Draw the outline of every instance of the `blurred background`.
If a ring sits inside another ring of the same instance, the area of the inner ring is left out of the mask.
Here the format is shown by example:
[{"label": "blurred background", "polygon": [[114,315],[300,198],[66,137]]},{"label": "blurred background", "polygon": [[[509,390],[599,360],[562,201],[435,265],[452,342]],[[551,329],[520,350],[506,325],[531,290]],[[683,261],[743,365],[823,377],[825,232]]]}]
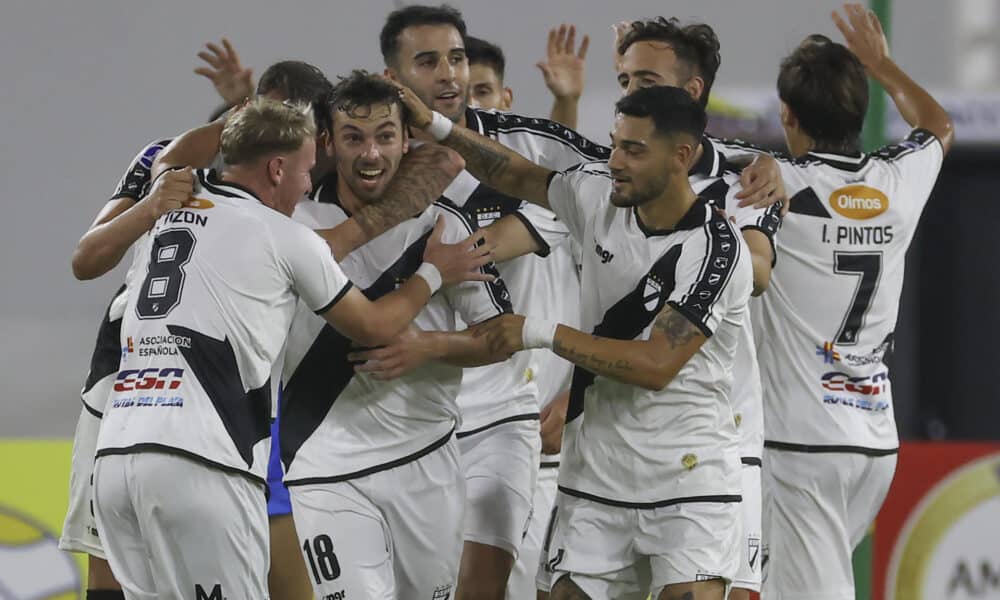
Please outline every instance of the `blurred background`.
[{"label": "blurred background", "polygon": [[[112,191],[128,162],[147,141],[173,135],[205,121],[220,101],[209,81],[192,73],[203,44],[227,36],[257,75],[275,61],[291,58],[312,62],[332,77],[358,67],[382,71],[377,36],[386,14],[400,4],[383,0],[351,1],[175,0],[171,2],[108,0],[4,0],[0,15],[0,193],[3,209],[0,266],[4,284],[0,299],[0,523],[0,598],[6,600],[2,570],[16,564],[4,545],[36,534],[4,532],[5,506],[40,537],[59,530],[65,503],[69,443],[80,408],[78,391],[86,375],[99,319],[125,273],[120,269],[92,282],[76,282],[69,269],[71,250]],[[910,251],[892,369],[896,415],[904,440],[993,441],[1000,439],[1000,405],[994,373],[1000,329],[1000,279],[992,273],[1000,255],[994,231],[1000,211],[1000,0],[873,0],[888,29],[896,62],[940,99],[955,119],[957,145],[946,161]],[[515,113],[547,116],[552,100],[534,63],[544,58],[548,29],[563,22],[592,37],[579,130],[592,139],[605,143],[618,90],[612,66],[613,22],[662,15],[706,22],[715,28],[722,43],[722,65],[714,89],[710,133],[781,147],[774,84],[780,59],[810,33],[820,32],[840,41],[829,15],[840,3],[821,0],[702,0],[594,2],[507,0],[451,2],[464,12],[470,33],[500,45],[507,54],[507,83],[514,91]],[[875,110],[865,138],[869,148],[904,135],[906,128],[889,102],[884,114]],[[985,577],[981,595],[948,595],[941,598],[1000,598],[1000,545],[993,544],[985,567],[976,562],[973,570]],[[996,453],[992,445],[973,445],[973,458]],[[1000,522],[1000,502],[991,514]]]}]

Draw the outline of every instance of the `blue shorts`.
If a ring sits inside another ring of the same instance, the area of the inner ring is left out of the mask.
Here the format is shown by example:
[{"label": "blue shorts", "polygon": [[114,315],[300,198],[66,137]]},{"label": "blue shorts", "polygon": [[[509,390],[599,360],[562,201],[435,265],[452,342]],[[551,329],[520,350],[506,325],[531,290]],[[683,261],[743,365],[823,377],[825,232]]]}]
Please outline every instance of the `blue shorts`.
[{"label": "blue shorts", "polygon": [[[268,467],[267,480],[269,491],[269,495],[267,508],[269,517],[284,515],[292,513],[288,489],[283,483],[283,470],[280,459],[279,422],[276,417],[271,426],[271,448]],[[280,391],[279,393],[279,415],[280,413]]]}]

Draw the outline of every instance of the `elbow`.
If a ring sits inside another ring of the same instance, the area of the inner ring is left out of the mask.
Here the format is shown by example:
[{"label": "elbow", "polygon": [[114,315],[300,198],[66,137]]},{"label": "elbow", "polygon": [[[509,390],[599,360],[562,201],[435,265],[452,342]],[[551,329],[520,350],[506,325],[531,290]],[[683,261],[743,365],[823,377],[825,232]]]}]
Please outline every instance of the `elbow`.
[{"label": "elbow", "polygon": [[940,130],[934,132],[938,138],[942,146],[943,151],[945,154],[949,152],[954,142],[954,124],[950,117],[946,117],[938,128]]},{"label": "elbow", "polygon": [[103,274],[96,267],[93,261],[88,261],[85,253],[81,252],[81,248],[77,248],[72,257],[71,264],[73,274],[76,279],[80,281],[85,281],[97,278]]},{"label": "elbow", "polygon": [[751,294],[754,297],[758,297],[762,295],[768,288],[769,284],[769,276],[759,278],[755,277],[753,283],[753,288]]},{"label": "elbow", "polygon": [[400,331],[390,329],[389,325],[386,321],[379,319],[372,319],[364,321],[352,337],[354,341],[362,346],[370,348],[387,345]]},{"label": "elbow", "polygon": [[649,371],[636,384],[644,389],[654,392],[663,392],[675,377],[676,373],[669,369],[658,368]]}]

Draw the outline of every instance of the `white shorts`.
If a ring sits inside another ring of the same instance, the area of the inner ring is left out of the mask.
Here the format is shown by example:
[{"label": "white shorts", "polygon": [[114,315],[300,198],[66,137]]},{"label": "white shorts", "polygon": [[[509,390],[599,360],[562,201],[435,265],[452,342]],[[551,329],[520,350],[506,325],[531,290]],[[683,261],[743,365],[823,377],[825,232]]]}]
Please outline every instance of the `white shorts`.
[{"label": "white shorts", "polygon": [[516,558],[532,512],[532,500],[538,475],[541,446],[538,419],[505,423],[468,435],[464,435],[458,440],[467,493],[464,529],[464,540],[501,548]]},{"label": "white shorts", "polygon": [[615,507],[559,492],[549,533],[545,569],[549,575],[549,588],[566,575],[591,598],[613,598],[623,600],[645,600],[650,594],[656,599],[665,586],[680,583],[720,579],[731,582],[737,572],[741,534],[739,503],[690,502],[650,509]]},{"label": "white shorts", "polygon": [[446,445],[412,462],[347,481],[289,486],[294,521],[317,598],[381,600],[409,599],[424,600],[450,598],[454,593],[462,547],[461,527],[464,508],[464,479],[460,470],[457,445],[453,438]]},{"label": "white shorts", "polygon": [[150,600],[170,598],[268,598],[267,575],[269,569],[268,526],[264,485],[245,476],[220,470],[185,457],[167,453],[146,452],[97,458],[94,479],[95,513],[111,568],[129,600]]},{"label": "white shorts", "polygon": [[761,466],[742,464],[742,501],[740,505],[742,532],[740,551],[740,561],[737,573],[733,580],[733,587],[759,592],[761,584],[761,565],[763,561],[761,528],[762,516],[761,481]]},{"label": "white shorts", "polygon": [[852,563],[852,551],[863,538],[878,512],[891,484],[896,464],[896,454],[876,457],[852,453],[808,453],[764,448],[763,490],[764,496],[763,529],[768,558],[763,574],[762,597],[772,600],[808,598],[812,600],[853,600],[855,596]]},{"label": "white shorts", "polygon": [[[69,490],[69,502],[61,536],[59,542],[59,548],[65,551],[85,553],[103,559],[107,559],[99,536],[93,508],[93,474],[97,440],[102,418],[92,413],[84,404],[77,424],[73,442]],[[109,394],[113,377],[109,377],[106,388]],[[103,386],[105,382],[100,382],[94,388]]]},{"label": "white shorts", "polygon": [[536,581],[539,570],[539,561],[548,525],[555,502],[557,492],[558,466],[545,466],[547,457],[542,455],[542,467],[539,472],[532,503],[532,511],[527,531],[508,581],[506,597],[509,600],[521,600],[533,598],[537,589]]}]

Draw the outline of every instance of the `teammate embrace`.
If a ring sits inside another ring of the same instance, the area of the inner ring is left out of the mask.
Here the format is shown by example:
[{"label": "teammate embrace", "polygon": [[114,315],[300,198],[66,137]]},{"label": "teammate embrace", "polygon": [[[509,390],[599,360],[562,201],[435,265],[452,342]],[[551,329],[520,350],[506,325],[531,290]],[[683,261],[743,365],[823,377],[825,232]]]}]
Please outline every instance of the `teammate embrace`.
[{"label": "teammate embrace", "polygon": [[[541,71],[555,98],[551,120],[512,114],[501,48],[468,36],[461,14],[451,7],[408,6],[390,13],[380,37],[386,77],[355,70],[334,85],[305,62],[281,62],[263,74],[256,101],[237,103],[253,86],[229,42],[202,55],[212,68],[202,70],[235,107],[217,121],[144,148],[74,255],[74,272],[83,279],[106,273],[136,244],[126,284],[108,308],[95,351],[74,447],[72,501],[61,546],[109,561],[92,560],[89,598],[223,598],[520,599],[726,599],[854,598],[850,556],[889,490],[897,445],[886,356],[891,349],[907,248],[953,135],[945,111],[891,60],[878,20],[856,4],[833,16],[848,45],[811,35],[781,65],[778,87],[789,156],[707,136],[705,106],[721,60],[719,40],[710,26],[659,18],[617,25],[616,76],[622,88],[607,148],[575,133],[587,39],[577,48],[574,28],[553,29]],[[867,106],[867,75],[880,81],[914,130],[902,143],[864,155],[857,144]],[[850,236],[860,220],[884,235]]]}]

